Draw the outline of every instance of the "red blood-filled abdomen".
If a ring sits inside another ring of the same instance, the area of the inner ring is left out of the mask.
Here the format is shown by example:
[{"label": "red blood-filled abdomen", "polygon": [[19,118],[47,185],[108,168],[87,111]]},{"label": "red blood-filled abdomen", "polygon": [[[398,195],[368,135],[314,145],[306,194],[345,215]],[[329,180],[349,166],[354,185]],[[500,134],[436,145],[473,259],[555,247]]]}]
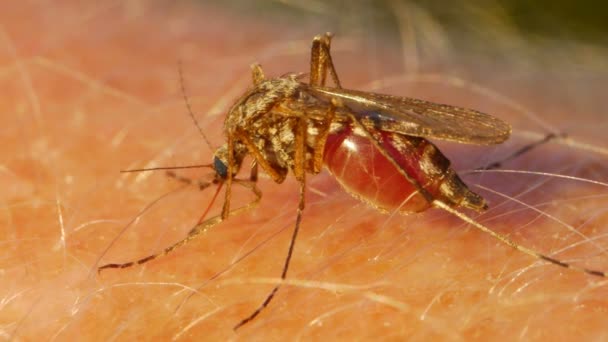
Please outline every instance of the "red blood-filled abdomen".
[{"label": "red blood-filled abdomen", "polygon": [[[378,149],[368,138],[354,133],[349,127],[337,133],[329,134],[325,147],[324,161],[326,166],[342,186],[355,197],[365,201],[377,208],[385,211],[416,212],[422,211],[430,207],[430,203],[420,194],[416,192],[416,187],[401,174],[396,168]],[[420,167],[420,157],[424,150],[425,139],[413,138],[404,145],[401,140],[395,141],[395,134],[387,132],[377,132],[382,147],[401,167],[412,178],[420,184],[433,183]],[[436,184],[424,188],[430,193],[436,193]]]}]

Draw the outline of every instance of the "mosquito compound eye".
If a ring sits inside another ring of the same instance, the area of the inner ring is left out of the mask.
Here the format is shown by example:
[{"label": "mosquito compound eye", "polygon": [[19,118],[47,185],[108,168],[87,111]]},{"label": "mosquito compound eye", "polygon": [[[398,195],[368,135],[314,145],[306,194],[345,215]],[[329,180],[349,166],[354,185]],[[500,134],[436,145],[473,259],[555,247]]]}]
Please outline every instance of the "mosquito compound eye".
[{"label": "mosquito compound eye", "polygon": [[217,174],[218,175],[222,178],[227,178],[227,175],[228,169],[225,163],[217,157],[214,157],[213,166]]}]

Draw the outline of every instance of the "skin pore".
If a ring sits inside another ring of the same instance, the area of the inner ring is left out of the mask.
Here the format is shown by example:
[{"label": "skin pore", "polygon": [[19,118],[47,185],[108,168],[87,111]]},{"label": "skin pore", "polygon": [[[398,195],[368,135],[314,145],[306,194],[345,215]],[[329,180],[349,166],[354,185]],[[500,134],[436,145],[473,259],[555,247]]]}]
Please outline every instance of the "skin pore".
[{"label": "skin pore", "polygon": [[[0,284],[0,335],[6,338],[27,339],[151,340],[243,339],[356,339],[387,338],[511,339],[591,338],[600,336],[605,325],[606,281],[542,263],[501,244],[438,209],[407,216],[382,214],[344,193],[328,173],[308,177],[306,209],[287,281],[269,307],[255,320],[235,333],[231,328],[259,305],[278,279],[294,223],[298,188],[292,177],[279,186],[261,174],[259,186],[264,195],[258,208],[224,222],[170,255],[143,265],[96,274],[96,266],[110,262],[124,262],[149,255],[182,238],[200,217],[217,189],[213,186],[201,192],[165,176],[163,172],[119,174],[124,169],[209,163],[213,155],[189,117],[180,88],[178,61],[183,64],[185,89],[202,129],[216,148],[223,143],[222,124],[226,108],[251,85],[250,63],[261,62],[267,76],[308,70],[310,38],[334,27],[293,28],[261,22],[219,9],[182,4],[123,2],[81,6],[38,3],[1,6],[0,57],[2,152],[2,193]],[[344,87],[403,95],[475,108],[498,116],[515,126],[512,140],[495,148],[437,143],[461,173],[501,158],[548,132],[548,127],[561,127],[575,140],[590,144],[586,150],[554,142],[506,165],[504,169],[542,171],[606,183],[605,135],[606,120],[601,111],[607,75],[553,60],[543,71],[520,64],[485,68],[483,63],[438,68],[439,82],[424,78],[415,82],[401,64],[400,51],[374,41],[372,46],[340,32],[334,39],[334,61]],[[608,258],[602,238],[608,226],[606,187],[585,182],[540,175],[490,172],[465,174],[464,181],[489,200],[491,209],[477,220],[527,246],[579,265],[608,271]],[[451,82],[447,74],[465,75],[461,78],[494,90],[504,99]],[[235,186],[233,208],[254,199],[249,190]],[[211,169],[175,171],[182,176],[210,180]],[[221,192],[208,217],[219,214],[223,198]],[[246,177],[249,163],[246,159],[242,176]],[[503,100],[515,99],[517,106]]]}]

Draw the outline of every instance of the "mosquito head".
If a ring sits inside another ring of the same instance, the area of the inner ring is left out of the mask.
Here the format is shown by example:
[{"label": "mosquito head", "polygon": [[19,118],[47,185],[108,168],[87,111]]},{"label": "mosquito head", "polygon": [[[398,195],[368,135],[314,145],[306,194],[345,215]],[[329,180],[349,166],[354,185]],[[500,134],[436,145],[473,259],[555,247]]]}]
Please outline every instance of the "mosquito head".
[{"label": "mosquito head", "polygon": [[233,176],[237,174],[240,169],[244,155],[245,148],[239,145],[235,146],[235,150],[233,154],[233,164],[229,166],[228,159],[228,148],[226,143],[216,150],[215,154],[213,159],[212,166],[216,173],[216,178],[219,180],[225,180],[228,176],[228,172],[231,171]]},{"label": "mosquito head", "polygon": [[216,174],[217,176],[222,179],[226,179],[228,174],[228,168],[226,164],[226,162],[221,159],[216,155],[215,157],[214,155],[213,166],[214,170],[215,168]]}]

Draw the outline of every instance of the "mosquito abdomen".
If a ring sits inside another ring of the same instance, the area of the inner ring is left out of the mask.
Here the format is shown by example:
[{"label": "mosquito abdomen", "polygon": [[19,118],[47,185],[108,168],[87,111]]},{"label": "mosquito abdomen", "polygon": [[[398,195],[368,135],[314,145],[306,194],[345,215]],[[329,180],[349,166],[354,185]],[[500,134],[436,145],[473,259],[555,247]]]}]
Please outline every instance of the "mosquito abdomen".
[{"label": "mosquito abdomen", "polygon": [[[381,131],[374,132],[374,139],[378,142],[378,146],[371,141],[369,137],[356,134],[352,128],[346,128],[338,132],[330,134],[325,145],[324,161],[326,166],[344,188],[355,197],[360,199],[381,210],[388,211],[398,210],[403,213],[424,211],[432,206],[431,200],[439,200],[453,207],[464,207],[480,211],[487,207],[484,199],[470,190],[453,170],[448,159],[431,143],[425,139]],[[426,196],[422,194],[419,188],[426,192]]]}]

